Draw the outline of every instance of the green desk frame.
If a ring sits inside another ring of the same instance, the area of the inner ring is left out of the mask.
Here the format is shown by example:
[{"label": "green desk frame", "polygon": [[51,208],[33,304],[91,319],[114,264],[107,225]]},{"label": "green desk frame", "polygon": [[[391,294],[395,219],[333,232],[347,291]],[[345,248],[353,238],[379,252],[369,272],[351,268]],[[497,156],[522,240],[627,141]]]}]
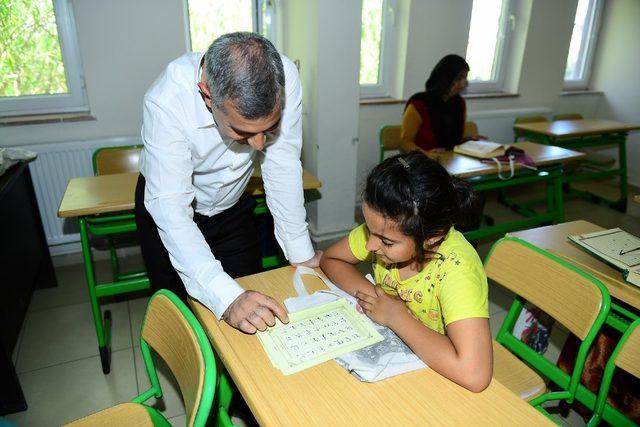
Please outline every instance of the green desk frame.
[{"label": "green desk frame", "polygon": [[546,166],[534,171],[527,169],[518,170],[513,177],[507,180],[500,180],[497,175],[487,175],[465,179],[472,185],[475,190],[480,192],[510,188],[518,186],[541,182],[546,183],[546,212],[537,214],[534,210],[514,207],[524,218],[465,232],[464,234],[467,240],[473,241],[497,235],[502,236],[507,232],[555,222],[564,222],[564,201],[562,189],[562,166]]},{"label": "green desk frame", "polygon": [[598,135],[594,135],[579,137],[558,137],[521,129],[517,129],[526,139],[546,145],[553,145],[578,151],[582,148],[610,146],[614,145],[618,145],[619,165],[617,168],[597,170],[592,172],[582,172],[564,175],[563,182],[567,187],[574,182],[593,180],[618,176],[620,181],[620,197],[616,200],[610,200],[586,191],[581,191],[569,188],[567,192],[569,195],[573,195],[593,201],[603,203],[621,212],[626,212],[628,188],[627,177],[626,140],[628,132],[605,133]]},{"label": "green desk frame", "polygon": [[94,267],[93,255],[89,240],[89,235],[109,238],[118,234],[136,232],[136,226],[133,213],[122,213],[124,214],[82,216],[78,218],[86,279],[89,293],[92,312],[98,340],[102,369],[104,374],[108,374],[110,370],[111,352],[111,314],[108,309],[103,316],[99,300],[101,298],[150,288],[149,280],[145,271],[141,271],[129,273],[114,273],[112,282],[98,283]]}]

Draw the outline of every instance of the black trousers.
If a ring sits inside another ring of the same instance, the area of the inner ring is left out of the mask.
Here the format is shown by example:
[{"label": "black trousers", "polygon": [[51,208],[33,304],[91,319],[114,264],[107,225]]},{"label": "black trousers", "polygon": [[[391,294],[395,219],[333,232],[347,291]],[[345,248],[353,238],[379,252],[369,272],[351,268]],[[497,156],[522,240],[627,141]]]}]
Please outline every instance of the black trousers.
[{"label": "black trousers", "polygon": [[[257,230],[253,214],[255,202],[251,196],[244,193],[235,205],[223,212],[211,217],[195,213],[193,220],[202,233],[216,259],[220,261],[225,272],[234,278],[261,272],[261,256]],[[141,173],[137,183],[135,198],[135,213],[138,235],[144,260],[152,289],[169,289],[186,301],[187,294],[184,285],[170,261],[169,255],[160,238],[156,224],[144,205],[145,178]]]}]

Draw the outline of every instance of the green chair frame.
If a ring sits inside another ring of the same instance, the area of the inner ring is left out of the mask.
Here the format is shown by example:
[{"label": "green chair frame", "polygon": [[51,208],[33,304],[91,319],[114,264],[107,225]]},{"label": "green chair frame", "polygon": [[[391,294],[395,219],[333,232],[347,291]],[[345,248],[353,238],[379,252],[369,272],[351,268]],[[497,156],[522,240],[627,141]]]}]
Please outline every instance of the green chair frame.
[{"label": "green chair frame", "polygon": [[[514,237],[504,237],[496,242],[490,250],[485,260],[486,267],[493,257],[497,247],[507,242],[512,242],[521,245],[578,274],[597,287],[602,298],[599,311],[589,330],[579,348],[573,372],[569,375],[513,335],[512,332],[519,316],[525,306],[526,301],[522,296],[516,295],[506,316],[496,336],[496,341],[508,350],[558,386],[561,391],[548,391],[528,402],[546,416],[553,419],[551,415],[542,407],[543,403],[550,401],[564,401],[571,403],[576,399],[581,376],[588,352],[597,334],[605,322],[610,309],[611,301],[609,293],[605,286],[596,278],[586,273],[580,269],[555,255],[518,238]],[[546,309],[538,304],[542,310]]]},{"label": "green chair frame", "polygon": [[[593,415],[586,425],[590,427],[599,425],[603,418],[607,396],[609,392],[619,353],[624,349],[632,334],[636,334],[640,333],[640,318],[631,323],[622,336],[619,342],[615,348],[606,365],[601,382],[600,388],[597,396]],[[633,426],[638,426],[632,421],[626,418],[624,422],[616,425]],[[633,350],[635,354],[640,353],[640,349],[634,348]]]},{"label": "green chair frame", "polygon": [[[101,223],[114,221],[120,224],[124,230],[120,232],[114,230],[114,234],[119,234],[131,232],[135,232],[135,216],[133,212],[129,212],[116,215],[101,215],[89,218],[88,221],[91,225],[99,226]],[[113,280],[116,281],[137,277],[144,277],[147,273],[142,271],[131,273],[121,273],[116,250],[112,234],[105,235],[107,240],[110,256]],[[143,145],[128,145],[130,146],[103,147],[95,150],[92,156],[92,164],[94,176],[100,175],[97,160],[99,155],[106,151],[113,151],[137,149],[142,149]],[[126,223],[128,221],[131,223]]]},{"label": "green chair frame", "polygon": [[394,150],[399,148],[401,142],[400,135],[401,125],[385,125],[380,128],[379,135],[379,148],[380,152],[379,157],[380,164],[384,159],[384,155],[385,151]]},{"label": "green chair frame", "polygon": [[[113,236],[130,233],[134,233],[137,229],[133,212],[122,213],[82,216],[78,218],[85,271],[93,318],[97,337],[102,369],[104,374],[108,374],[110,370],[111,354],[111,327],[112,321],[111,312],[107,309],[103,315],[100,307],[99,298],[138,291],[150,288],[149,280],[145,270],[125,273],[121,273],[115,247],[113,243]],[[109,246],[112,274],[112,281],[105,283],[97,283],[93,254],[88,235],[106,238]],[[92,158],[92,163],[95,175],[98,175],[97,160],[97,155],[101,152],[108,150],[119,150],[137,148],[142,148],[141,144],[132,146],[110,147],[101,148],[95,151]]]},{"label": "green chair frame", "polygon": [[[153,294],[149,301],[148,306],[152,303],[154,299],[162,296],[167,298],[178,310],[190,326],[195,336],[202,355],[205,369],[202,394],[200,399],[200,403],[195,410],[194,426],[206,426],[212,407],[215,409],[214,402],[219,377],[213,352],[205,332],[193,313],[189,309],[174,293],[166,289],[162,289]],[[140,341],[140,348],[151,387],[132,400],[132,402],[141,404],[152,397],[161,398],[163,394],[151,352],[151,347],[145,340],[141,332]],[[142,331],[144,331],[148,309],[142,324]]]}]

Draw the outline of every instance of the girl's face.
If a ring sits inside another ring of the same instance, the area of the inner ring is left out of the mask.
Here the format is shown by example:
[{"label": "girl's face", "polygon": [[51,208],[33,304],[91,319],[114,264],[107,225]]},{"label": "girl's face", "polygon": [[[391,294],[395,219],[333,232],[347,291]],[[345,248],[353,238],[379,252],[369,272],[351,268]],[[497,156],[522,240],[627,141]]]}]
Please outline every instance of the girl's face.
[{"label": "girl's face", "polygon": [[467,85],[467,81],[468,71],[463,69],[458,75],[451,85],[449,92],[449,97],[455,96],[461,93]]},{"label": "girl's face", "polygon": [[363,203],[363,214],[369,231],[369,235],[366,246],[367,251],[373,252],[386,264],[401,264],[413,261],[416,252],[415,242],[413,238],[402,233],[397,222],[387,218],[383,217],[383,215],[369,207],[364,201]]}]

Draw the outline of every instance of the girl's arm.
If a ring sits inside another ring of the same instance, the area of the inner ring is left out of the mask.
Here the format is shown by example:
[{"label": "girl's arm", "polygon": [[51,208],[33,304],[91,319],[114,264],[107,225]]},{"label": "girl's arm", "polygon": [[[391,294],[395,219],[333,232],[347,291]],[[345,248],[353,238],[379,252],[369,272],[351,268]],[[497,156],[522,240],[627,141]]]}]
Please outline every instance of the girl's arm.
[{"label": "girl's arm", "polygon": [[354,256],[349,247],[348,237],[344,237],[330,247],[324,252],[320,262],[320,267],[328,278],[340,288],[351,295],[355,295],[359,291],[369,295],[375,295],[374,285],[370,283],[356,267],[361,261]]},{"label": "girl's arm", "polygon": [[442,335],[428,328],[413,316],[402,301],[386,295],[381,288],[375,287],[376,297],[358,293],[359,302],[366,314],[376,322],[388,326],[411,348],[413,352],[433,370],[473,392],[479,392],[485,389],[491,381],[493,360],[491,338],[488,318],[472,318],[455,321],[447,326],[447,335]]}]

